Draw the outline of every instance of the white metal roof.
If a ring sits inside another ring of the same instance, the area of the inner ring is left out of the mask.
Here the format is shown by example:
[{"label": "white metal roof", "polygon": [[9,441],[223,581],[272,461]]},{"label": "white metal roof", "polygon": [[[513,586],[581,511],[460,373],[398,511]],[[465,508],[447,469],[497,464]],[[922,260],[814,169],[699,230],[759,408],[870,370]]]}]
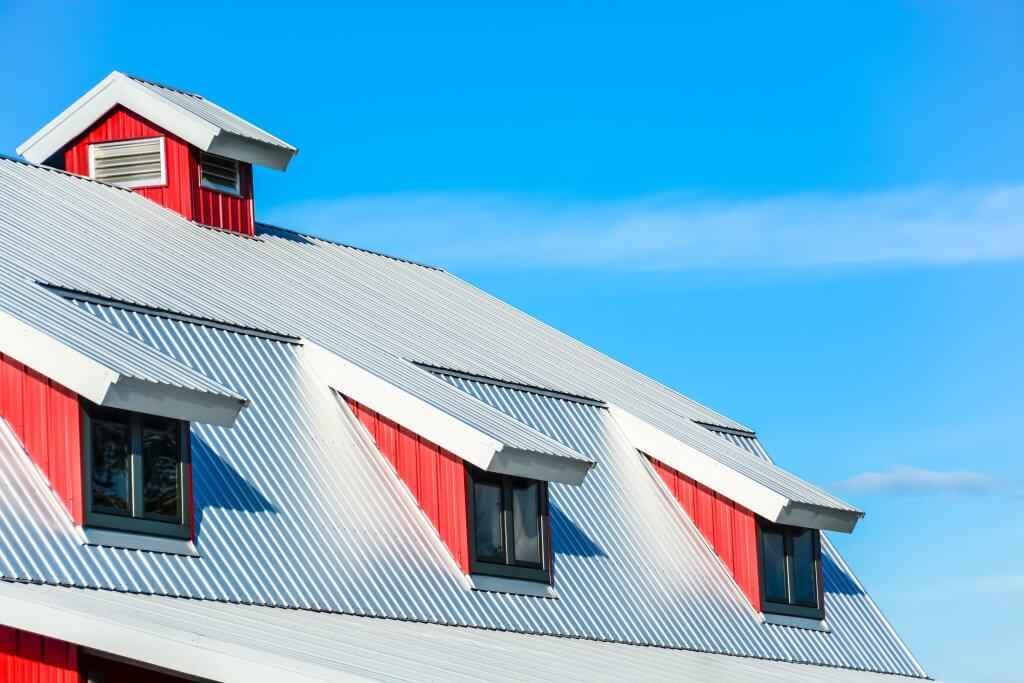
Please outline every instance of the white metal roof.
[{"label": "white metal roof", "polygon": [[186,420],[230,426],[246,403],[245,399],[190,367],[163,354],[124,333],[103,325],[32,281],[28,275],[0,253],[0,268],[6,277],[0,277],[0,351],[100,405],[134,409]]},{"label": "white metal roof", "polygon": [[272,680],[282,683],[317,681],[365,680],[405,682],[450,681],[674,681],[732,683],[894,683],[914,679],[840,669],[667,649],[602,643],[579,639],[532,635],[349,616],[214,603],[165,597],[132,595],[0,582],[0,609],[17,627],[123,657],[226,683]]},{"label": "white metal roof", "polygon": [[[744,491],[766,492],[766,513],[776,509],[778,520],[788,510],[834,511],[843,524],[805,518],[805,524],[849,531],[860,512],[818,488],[708,432],[696,422],[745,431],[749,430],[553,329],[443,271],[425,267],[259,224],[257,240],[199,227],[133,193],[53,171],[0,158],[0,203],[11,207],[0,218],[0,240],[21,266],[53,284],[152,307],[297,335],[430,405],[482,430],[520,430],[497,411],[467,397],[416,364],[449,367],[529,385],[546,386],[601,400],[638,419],[647,429],[691,460],[648,449],[682,471],[697,453],[705,470],[713,470],[740,489],[723,493],[740,497]],[[548,444],[548,452],[572,458]]]},{"label": "white metal roof", "polygon": [[470,590],[443,543],[385,457],[367,445],[361,425],[344,411],[303,346],[94,304],[82,305],[103,321],[247,394],[252,402],[232,428],[193,425],[193,458],[198,558],[83,545],[41,475],[0,422],[0,534],[0,577],[14,580],[381,617],[692,650],[917,675],[921,669],[829,544],[823,548],[828,633],[765,624],[748,604],[726,570],[648,464],[625,439],[606,408],[502,387],[482,386],[479,395],[506,415],[599,462],[582,486],[550,485],[556,600]]},{"label": "white metal roof", "polygon": [[197,94],[190,93],[114,71],[17,148],[17,152],[33,163],[43,163],[88,128],[113,107],[121,105],[205,151],[284,171],[297,151],[294,147]]},{"label": "white metal roof", "polygon": [[[10,267],[0,267],[0,282],[30,274],[34,280],[156,309],[299,337],[302,343],[87,302],[79,307],[154,350],[252,402],[232,428],[193,425],[199,559],[84,545],[9,430],[0,426],[0,575],[13,580],[381,617],[699,651],[920,676],[923,672],[831,546],[825,542],[827,633],[766,624],[751,609],[729,575],[604,405],[624,409],[671,437],[772,490],[804,504],[850,507],[701,425],[710,425],[753,438],[749,430],[590,349],[441,271],[261,225],[255,240],[197,226],[129,191],[0,158],[0,243]],[[359,428],[337,404],[334,382],[324,371],[317,349],[490,436],[592,468],[583,486],[551,485],[556,600],[469,590],[436,533],[384,457],[367,448]],[[422,368],[422,364],[456,368],[596,399],[587,403],[494,385],[486,395],[453,385]]]}]

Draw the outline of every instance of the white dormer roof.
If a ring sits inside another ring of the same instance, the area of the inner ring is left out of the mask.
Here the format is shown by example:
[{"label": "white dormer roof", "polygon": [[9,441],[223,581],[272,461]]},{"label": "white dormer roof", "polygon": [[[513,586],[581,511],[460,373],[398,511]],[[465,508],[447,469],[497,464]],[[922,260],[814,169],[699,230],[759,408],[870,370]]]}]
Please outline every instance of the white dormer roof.
[{"label": "white dormer roof", "polygon": [[114,107],[121,105],[192,144],[203,151],[283,171],[298,150],[294,147],[199,95],[172,88],[114,71],[17,148],[17,152],[30,162],[42,164]]}]

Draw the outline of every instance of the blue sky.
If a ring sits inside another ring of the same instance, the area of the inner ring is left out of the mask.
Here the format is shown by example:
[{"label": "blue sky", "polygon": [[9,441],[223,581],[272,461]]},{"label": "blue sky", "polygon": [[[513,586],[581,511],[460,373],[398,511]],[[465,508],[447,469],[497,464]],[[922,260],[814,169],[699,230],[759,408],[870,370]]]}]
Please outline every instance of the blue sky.
[{"label": "blue sky", "polygon": [[369,3],[320,9],[253,3],[180,4],[173,13],[145,3],[0,3],[5,68],[1,70],[0,149],[6,153],[113,68],[202,92],[301,148],[288,173],[257,172],[257,214],[265,220],[439,265],[757,430],[777,462],[864,508],[868,515],[853,535],[833,539],[931,675],[954,681],[1010,681],[1024,668],[1024,351],[1024,6],[1018,3],[791,3],[692,9],[677,3],[461,5]]}]

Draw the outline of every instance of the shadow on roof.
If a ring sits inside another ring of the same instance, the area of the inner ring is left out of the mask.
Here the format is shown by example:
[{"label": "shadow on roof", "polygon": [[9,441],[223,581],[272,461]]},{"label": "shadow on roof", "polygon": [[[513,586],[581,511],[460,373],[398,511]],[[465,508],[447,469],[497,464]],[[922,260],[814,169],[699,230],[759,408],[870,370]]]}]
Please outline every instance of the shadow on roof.
[{"label": "shadow on roof", "polygon": [[842,566],[837,563],[832,555],[831,549],[822,547],[822,566],[824,578],[825,590],[828,593],[848,595],[860,595],[864,592]]},{"label": "shadow on roof", "polygon": [[191,445],[195,487],[195,499],[196,503],[195,520],[197,536],[201,529],[204,508],[216,508],[246,512],[265,512],[277,514],[278,510],[267,498],[254,487],[226,460],[221,456],[204,440],[193,431]]},{"label": "shadow on roof", "polygon": [[548,505],[552,530],[552,549],[557,554],[569,555],[583,557],[606,557],[606,553],[595,541],[591,539],[583,529],[565,515],[559,506],[552,502]]}]

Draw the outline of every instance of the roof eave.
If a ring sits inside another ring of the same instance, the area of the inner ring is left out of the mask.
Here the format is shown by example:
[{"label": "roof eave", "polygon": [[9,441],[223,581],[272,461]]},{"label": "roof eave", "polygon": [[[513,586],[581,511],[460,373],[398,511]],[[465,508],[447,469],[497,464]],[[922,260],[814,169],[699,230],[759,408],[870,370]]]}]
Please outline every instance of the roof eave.
[{"label": "roof eave", "polygon": [[[557,483],[580,485],[594,462],[586,458],[575,459],[553,453],[546,453],[503,443],[450,414],[393,385],[389,382],[308,340],[304,340],[303,346],[317,372],[334,391],[365,406],[475,466],[486,471],[507,474]],[[350,412],[341,399],[343,411]],[[359,424],[352,414],[352,420]]]},{"label": "roof eave", "polygon": [[232,426],[241,410],[248,402],[240,396],[216,394],[196,389],[155,382],[125,375],[91,358],[10,315],[0,310],[0,351],[8,356],[96,404],[178,419],[227,427]]},{"label": "roof eave", "polygon": [[120,72],[114,71],[84,95],[39,130],[17,148],[17,153],[32,163],[43,164],[113,108],[120,105],[178,136],[201,150],[283,171],[298,150],[291,147],[274,145],[232,134],[167,100]]},{"label": "roof eave", "polygon": [[738,471],[667,434],[618,406],[611,405],[609,410],[631,445],[635,448],[741,505],[770,521],[809,528],[851,532],[863,512],[844,508],[812,505],[791,499]]}]

